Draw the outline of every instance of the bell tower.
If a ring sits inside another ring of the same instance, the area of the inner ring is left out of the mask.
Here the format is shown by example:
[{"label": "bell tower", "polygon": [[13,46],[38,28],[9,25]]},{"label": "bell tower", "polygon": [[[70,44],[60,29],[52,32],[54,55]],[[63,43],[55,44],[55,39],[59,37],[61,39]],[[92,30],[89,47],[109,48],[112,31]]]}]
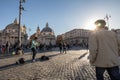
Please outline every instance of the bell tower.
[{"label": "bell tower", "polygon": [[38,34],[40,34],[40,29],[38,25],[36,32]]},{"label": "bell tower", "polygon": [[14,20],[14,24],[18,24],[17,18]]}]

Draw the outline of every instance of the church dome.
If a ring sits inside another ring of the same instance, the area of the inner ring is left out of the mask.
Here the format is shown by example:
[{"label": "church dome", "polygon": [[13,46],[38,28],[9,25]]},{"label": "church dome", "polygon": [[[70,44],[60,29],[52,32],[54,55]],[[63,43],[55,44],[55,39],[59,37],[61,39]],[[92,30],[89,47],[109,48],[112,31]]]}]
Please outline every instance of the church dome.
[{"label": "church dome", "polygon": [[41,33],[42,32],[53,32],[53,30],[49,27],[48,23],[46,23],[46,27],[42,29]]},{"label": "church dome", "polygon": [[[4,32],[11,33],[11,34],[19,31],[19,24],[16,18],[13,23],[9,24],[8,24],[4,30]],[[23,27],[21,24],[20,30],[21,28],[21,33],[24,34],[26,34],[26,26],[24,25]]]},{"label": "church dome", "polygon": [[19,25],[17,21],[17,19],[15,19],[14,22],[6,26],[6,29],[18,29]]},{"label": "church dome", "polygon": [[17,24],[12,23],[8,25],[7,24],[6,29],[18,29],[19,25]]}]

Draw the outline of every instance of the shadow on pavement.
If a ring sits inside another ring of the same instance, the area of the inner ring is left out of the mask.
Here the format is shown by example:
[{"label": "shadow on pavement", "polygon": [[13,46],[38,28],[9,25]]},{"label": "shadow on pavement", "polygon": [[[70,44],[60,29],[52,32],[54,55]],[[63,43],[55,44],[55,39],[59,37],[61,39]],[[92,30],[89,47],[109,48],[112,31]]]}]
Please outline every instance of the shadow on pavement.
[{"label": "shadow on pavement", "polygon": [[89,53],[87,52],[85,53],[78,58],[78,59],[82,59],[84,57]]},{"label": "shadow on pavement", "polygon": [[[6,70],[6,69],[10,69],[10,68],[18,67],[18,66],[21,66],[29,63],[34,63],[32,60],[25,60],[25,63],[24,64],[16,64],[17,61],[15,61],[15,63],[12,64],[8,64],[8,65],[0,66],[0,71]],[[49,58],[54,57],[59,55],[61,55],[58,53],[58,54],[54,54],[54,55],[47,55],[47,57],[49,57]],[[38,62],[38,61],[44,61],[44,60],[41,60],[40,58],[36,58],[36,61],[35,62]],[[45,61],[46,61],[46,60]]]},{"label": "shadow on pavement", "polygon": [[[24,64],[16,64],[16,60],[15,63],[2,66],[0,66],[0,71],[1,71],[12,68],[19,66],[20,66],[30,63],[35,63],[31,60],[26,60]],[[51,55],[47,55],[47,57],[52,58],[50,57],[54,57],[62,54],[59,53],[57,54]],[[87,52],[85,53],[79,57],[78,58],[78,59],[82,59],[84,57],[89,53]],[[40,62],[45,61],[47,60],[41,60],[40,58],[36,58],[36,61],[34,62],[42,61]]]}]

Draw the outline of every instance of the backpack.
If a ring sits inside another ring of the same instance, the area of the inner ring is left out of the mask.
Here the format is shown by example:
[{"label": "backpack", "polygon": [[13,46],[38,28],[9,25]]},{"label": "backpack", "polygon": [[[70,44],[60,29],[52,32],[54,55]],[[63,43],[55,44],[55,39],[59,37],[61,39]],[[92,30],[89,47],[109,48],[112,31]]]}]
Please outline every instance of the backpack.
[{"label": "backpack", "polygon": [[25,59],[23,58],[19,58],[17,62],[15,63],[18,64],[24,64],[25,63]]},{"label": "backpack", "polygon": [[41,56],[40,60],[44,61],[45,60],[49,60],[49,57],[48,57],[44,55],[45,56]]}]

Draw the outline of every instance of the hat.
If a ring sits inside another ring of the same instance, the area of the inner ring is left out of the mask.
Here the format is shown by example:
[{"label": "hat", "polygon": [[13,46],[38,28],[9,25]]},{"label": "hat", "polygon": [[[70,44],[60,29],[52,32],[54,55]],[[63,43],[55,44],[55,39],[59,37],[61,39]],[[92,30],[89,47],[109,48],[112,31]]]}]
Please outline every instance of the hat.
[{"label": "hat", "polygon": [[101,19],[100,19],[96,21],[95,20],[95,25],[99,27],[102,27],[106,25],[106,24],[105,20]]}]

